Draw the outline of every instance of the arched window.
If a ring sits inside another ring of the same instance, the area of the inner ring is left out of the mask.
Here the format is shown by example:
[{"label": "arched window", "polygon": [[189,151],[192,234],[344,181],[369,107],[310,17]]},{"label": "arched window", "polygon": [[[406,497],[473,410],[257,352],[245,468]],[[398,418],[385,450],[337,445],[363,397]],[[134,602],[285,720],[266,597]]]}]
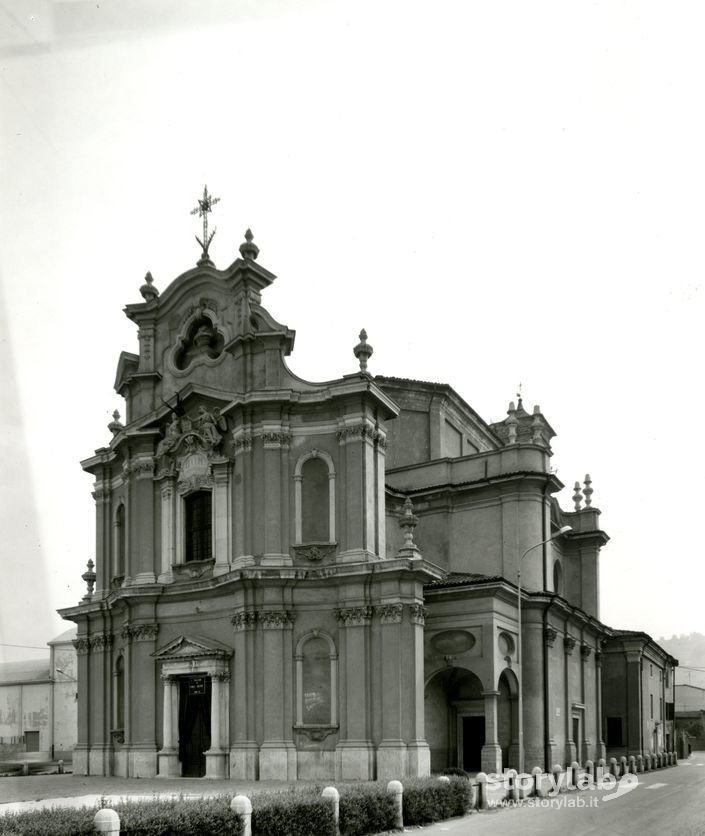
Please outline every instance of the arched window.
[{"label": "arched window", "polygon": [[115,516],[115,567],[114,576],[121,578],[125,576],[126,560],[126,539],[125,516],[125,507],[122,502],[118,507]]},{"label": "arched window", "polygon": [[298,644],[296,657],[297,677],[297,726],[333,726],[337,724],[337,655],[333,641],[327,634],[314,631],[301,639]]},{"label": "arched window", "polygon": [[562,567],[560,561],[556,560],[554,563],[553,572],[553,582],[554,592],[559,595],[563,595],[563,576]]},{"label": "arched window", "polygon": [[190,494],[184,498],[184,505],[185,525],[184,529],[185,539],[184,562],[208,560],[212,558],[212,503],[211,492],[202,490]]},{"label": "arched window", "polygon": [[115,681],[116,707],[115,728],[118,730],[124,730],[125,714],[125,685],[124,662],[124,658],[121,654],[117,660],[115,666]]},{"label": "arched window", "polygon": [[295,537],[297,543],[335,543],[335,473],[331,456],[321,451],[313,450],[298,460],[295,470],[295,522],[296,528]]}]

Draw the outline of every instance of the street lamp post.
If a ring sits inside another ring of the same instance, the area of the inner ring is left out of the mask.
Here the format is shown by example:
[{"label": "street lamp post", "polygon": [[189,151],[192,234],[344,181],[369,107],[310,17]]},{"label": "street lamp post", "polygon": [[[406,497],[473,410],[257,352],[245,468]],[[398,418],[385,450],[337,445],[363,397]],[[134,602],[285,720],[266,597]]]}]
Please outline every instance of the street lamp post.
[{"label": "street lamp post", "polygon": [[518,727],[519,749],[519,774],[524,774],[524,750],[523,727],[523,662],[522,639],[522,598],[521,571],[524,558],[532,551],[544,545],[573,529],[567,525],[560,528],[558,532],[538,543],[528,548],[521,556],[518,563],[517,580],[518,628],[517,656],[518,680]]}]

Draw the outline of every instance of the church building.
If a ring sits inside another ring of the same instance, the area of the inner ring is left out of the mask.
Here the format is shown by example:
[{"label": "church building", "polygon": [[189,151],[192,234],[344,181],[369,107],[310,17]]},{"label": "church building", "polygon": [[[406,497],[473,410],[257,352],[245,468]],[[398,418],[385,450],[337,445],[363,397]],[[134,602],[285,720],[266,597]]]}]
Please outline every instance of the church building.
[{"label": "church building", "polygon": [[599,621],[599,551],[609,538],[601,529],[589,477],[576,490],[573,509],[562,510],[553,495],[563,487],[551,466],[552,428],[539,409],[511,403],[505,419],[488,425],[449,385],[373,375],[367,368],[372,349],[363,330],[353,352],[360,369],[324,383],[303,381],[287,365],[296,333],[270,316],[261,297],[276,277],[258,263],[258,249],[248,229],[237,260],[220,271],[208,255],[207,215],[214,200],[204,191],[202,258],[160,293],[148,273],[140,301],[124,308],[138,329],[139,353],[121,353],[114,388],[127,401],[124,424],[115,413],[109,442],[81,464],[94,480],[97,555],[86,571],[87,595],[60,614],[77,624],[78,736],[74,773],[133,777],[180,776],[244,779],[383,779],[422,775],[456,766],[471,771],[593,760],[605,755],[601,664],[610,629]]}]

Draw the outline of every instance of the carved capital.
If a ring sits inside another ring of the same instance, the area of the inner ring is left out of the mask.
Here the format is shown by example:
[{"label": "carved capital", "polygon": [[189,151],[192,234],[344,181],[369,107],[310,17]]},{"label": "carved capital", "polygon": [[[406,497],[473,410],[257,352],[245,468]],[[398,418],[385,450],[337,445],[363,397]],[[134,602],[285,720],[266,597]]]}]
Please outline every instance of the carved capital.
[{"label": "carved capital", "polygon": [[567,655],[571,655],[576,645],[576,639],[568,635],[564,636],[564,651]]},{"label": "carved capital", "polygon": [[545,629],[544,634],[544,638],[545,642],[548,647],[553,647],[558,634],[557,630],[553,626],[548,625]]},{"label": "carved capital", "polygon": [[91,649],[97,652],[103,652],[110,649],[113,645],[114,637],[111,633],[100,633],[92,636],[89,638]]},{"label": "carved capital", "polygon": [[374,606],[374,613],[379,617],[382,624],[386,624],[401,623],[403,612],[403,604],[397,603]]},{"label": "carved capital", "polygon": [[336,609],[336,617],[339,623],[346,627],[363,625],[369,623],[372,617],[373,611],[371,606],[357,606],[355,607],[340,608]]},{"label": "carved capital", "polygon": [[72,639],[72,643],[76,649],[77,655],[85,655],[89,653],[90,647],[90,639],[87,637],[80,637],[73,640]]},{"label": "carved capital", "polygon": [[292,438],[291,433],[283,431],[276,432],[266,432],[262,433],[263,444],[265,449],[278,449],[289,446]]},{"label": "carved capital", "polygon": [[226,671],[220,671],[212,674],[212,679],[222,683],[229,683],[231,678],[230,672]]},{"label": "carved capital", "polygon": [[281,630],[292,625],[295,617],[293,613],[289,611],[277,610],[264,610],[257,613],[257,619],[262,625],[262,629],[277,629]]},{"label": "carved capital", "polygon": [[257,620],[255,611],[242,611],[234,614],[231,619],[235,631],[238,632],[249,629],[254,629]]},{"label": "carved capital", "polygon": [[582,644],[580,650],[581,656],[585,661],[589,658],[592,652],[592,648],[586,644]]},{"label": "carved capital", "polygon": [[408,606],[412,623],[424,625],[427,616],[429,612],[427,608],[420,604],[412,604]]},{"label": "carved capital", "polygon": [[252,448],[252,436],[250,432],[233,431],[233,445],[234,453],[236,456],[241,453],[250,452]]},{"label": "carved capital", "polygon": [[155,641],[158,633],[159,625],[155,623],[150,624],[142,624],[132,625],[128,624],[123,627],[121,631],[121,635],[125,640],[130,641],[144,642],[149,641]]}]

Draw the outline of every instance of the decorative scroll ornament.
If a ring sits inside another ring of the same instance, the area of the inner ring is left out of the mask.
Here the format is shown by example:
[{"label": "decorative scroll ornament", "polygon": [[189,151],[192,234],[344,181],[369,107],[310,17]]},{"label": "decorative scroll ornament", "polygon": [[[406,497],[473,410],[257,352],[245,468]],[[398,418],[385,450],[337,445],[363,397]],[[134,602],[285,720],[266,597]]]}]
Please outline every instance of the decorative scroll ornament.
[{"label": "decorative scroll ornament", "polygon": [[544,634],[544,638],[546,643],[548,647],[553,647],[558,634],[556,629],[549,625],[545,629]]},{"label": "decorative scroll ornament", "polygon": [[592,652],[592,648],[586,644],[582,644],[580,650],[582,658],[586,660],[589,658]]},{"label": "decorative scroll ornament", "polygon": [[209,194],[206,186],[204,186],[203,197],[198,200],[198,205],[195,209],[191,210],[191,215],[197,215],[203,219],[203,240],[196,236],[197,242],[202,246],[202,256],[198,263],[200,265],[212,265],[208,251],[211,242],[216,232],[216,227],[209,234],[208,229],[208,214],[212,212],[212,207],[220,201],[220,198],[216,198]]},{"label": "decorative scroll ornament", "polygon": [[339,727],[331,725],[321,725],[319,726],[295,726],[294,729],[296,733],[304,736],[313,742],[321,742],[329,736],[338,732]]},{"label": "decorative scroll ornament", "polygon": [[315,543],[317,544],[295,545],[292,547],[295,555],[298,558],[308,560],[312,562],[320,562],[334,553],[337,547],[337,543]]},{"label": "decorative scroll ornament", "polygon": [[576,639],[570,636],[564,636],[564,651],[567,655],[571,655],[576,644]]}]

